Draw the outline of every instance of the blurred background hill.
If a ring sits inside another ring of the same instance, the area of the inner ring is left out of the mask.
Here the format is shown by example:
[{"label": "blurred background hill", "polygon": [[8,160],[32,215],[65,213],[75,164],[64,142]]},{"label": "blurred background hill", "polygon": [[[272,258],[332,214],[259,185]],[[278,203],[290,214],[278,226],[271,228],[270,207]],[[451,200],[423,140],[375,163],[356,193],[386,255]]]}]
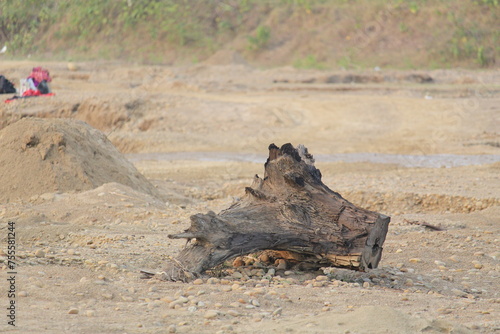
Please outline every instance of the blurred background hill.
[{"label": "blurred background hill", "polygon": [[378,67],[402,69],[425,68],[496,68],[500,41],[499,0],[391,0],[209,0],[205,1],[173,0],[93,0],[83,1],[61,0],[1,0],[0,5],[0,47],[6,44],[9,48],[3,59],[19,59],[29,56],[33,59],[54,60],[121,60],[153,64],[183,65],[204,62],[215,64],[232,63],[246,63],[263,67],[292,65],[297,68],[332,69],[358,69]]}]

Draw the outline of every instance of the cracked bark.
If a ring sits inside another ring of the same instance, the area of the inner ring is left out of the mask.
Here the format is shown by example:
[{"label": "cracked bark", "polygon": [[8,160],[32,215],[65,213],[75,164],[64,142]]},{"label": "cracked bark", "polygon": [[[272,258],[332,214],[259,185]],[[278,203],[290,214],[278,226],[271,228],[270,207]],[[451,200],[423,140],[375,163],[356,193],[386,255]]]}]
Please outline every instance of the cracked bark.
[{"label": "cracked bark", "polygon": [[296,148],[287,143],[280,148],[271,143],[263,179],[256,175],[251,186],[245,188],[245,196],[238,202],[218,214],[212,213],[191,215],[191,226],[182,233],[169,235],[169,238],[184,238],[192,242],[181,251],[178,257],[169,263],[162,274],[162,279],[186,281],[232,258],[263,250],[281,251],[302,262],[316,263],[326,266],[339,266],[360,270],[364,270],[377,267],[381,257],[390,217],[371,211],[357,207],[329,188],[321,180],[321,173],[314,165],[314,159],[304,146],[300,145]]}]

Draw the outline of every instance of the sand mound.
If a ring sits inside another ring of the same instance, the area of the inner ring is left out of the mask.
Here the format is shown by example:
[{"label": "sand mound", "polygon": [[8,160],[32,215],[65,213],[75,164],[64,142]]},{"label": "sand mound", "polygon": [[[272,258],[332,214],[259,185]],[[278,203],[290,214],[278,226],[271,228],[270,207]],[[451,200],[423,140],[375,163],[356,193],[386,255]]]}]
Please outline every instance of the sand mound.
[{"label": "sand mound", "polygon": [[82,191],[92,189],[109,182],[117,182],[128,186],[134,189],[151,195],[158,196],[158,192],[132,164],[121,155],[104,134],[81,121],[66,119],[49,119],[25,118],[5,128],[0,131],[0,163],[2,170],[0,177],[0,202],[10,202],[18,200],[26,200],[36,195],[54,192]]}]

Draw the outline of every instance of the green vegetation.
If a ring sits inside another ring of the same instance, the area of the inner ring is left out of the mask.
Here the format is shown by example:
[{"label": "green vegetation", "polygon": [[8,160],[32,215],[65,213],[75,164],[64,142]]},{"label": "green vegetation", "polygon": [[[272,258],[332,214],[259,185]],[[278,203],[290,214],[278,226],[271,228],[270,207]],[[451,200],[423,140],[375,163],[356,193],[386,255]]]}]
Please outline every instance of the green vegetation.
[{"label": "green vegetation", "polygon": [[249,44],[248,49],[254,51],[262,49],[267,45],[270,39],[271,35],[271,31],[269,27],[265,26],[259,26],[256,30],[255,36],[248,36],[248,40]]},{"label": "green vegetation", "polygon": [[7,42],[9,51],[5,57],[17,58],[26,56],[89,60],[98,58],[119,59],[157,63],[185,63],[203,61],[219,50],[235,50],[250,62],[262,66],[292,65],[298,68],[361,68],[378,66],[400,68],[464,67],[469,68],[496,67],[500,42],[498,0],[391,0],[210,0],[204,1],[182,0],[1,0],[0,5],[0,47]]},{"label": "green vegetation", "polygon": [[306,57],[298,59],[294,61],[293,65],[295,68],[302,69],[325,69],[328,67],[323,63],[319,62],[316,57],[316,56],[310,54],[306,56]]}]

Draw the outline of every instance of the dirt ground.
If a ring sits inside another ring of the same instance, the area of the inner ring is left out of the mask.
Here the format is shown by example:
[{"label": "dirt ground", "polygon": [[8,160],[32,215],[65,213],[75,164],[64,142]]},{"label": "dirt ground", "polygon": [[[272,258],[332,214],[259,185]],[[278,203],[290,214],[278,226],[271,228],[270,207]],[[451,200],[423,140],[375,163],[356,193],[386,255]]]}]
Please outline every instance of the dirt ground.
[{"label": "dirt ground", "polygon": [[[0,167],[1,176],[25,181],[23,187],[32,187],[21,196],[2,184],[0,212],[2,282],[0,302],[3,312],[0,332],[39,333],[447,333],[492,333],[500,330],[500,243],[500,71],[439,70],[423,72],[373,71],[359,72],[300,71],[290,68],[259,70],[242,63],[228,66],[204,64],[183,68],[97,62],[76,64],[42,63],[52,72],[54,97],[39,97],[0,104],[0,135],[26,117],[79,119],[100,130],[149,182],[145,187],[125,185],[111,176],[89,188],[77,186],[72,190],[54,190],[55,183],[40,187],[21,159]],[[326,185],[357,205],[392,216],[380,267],[365,273],[330,267],[316,272],[304,272],[256,264],[235,268],[229,265],[188,284],[141,279],[141,269],[159,273],[167,261],[181,250],[185,241],[166,238],[187,228],[192,214],[223,210],[240,198],[254,175],[263,173],[268,144],[304,144],[315,157]],[[8,222],[15,222],[17,252],[16,299],[16,328],[7,325],[7,244]],[[1,73],[16,83],[37,63],[27,62],[1,62]],[[9,132],[9,142],[22,141],[26,134]],[[417,221],[439,226],[444,231],[435,231],[411,222]]]}]

